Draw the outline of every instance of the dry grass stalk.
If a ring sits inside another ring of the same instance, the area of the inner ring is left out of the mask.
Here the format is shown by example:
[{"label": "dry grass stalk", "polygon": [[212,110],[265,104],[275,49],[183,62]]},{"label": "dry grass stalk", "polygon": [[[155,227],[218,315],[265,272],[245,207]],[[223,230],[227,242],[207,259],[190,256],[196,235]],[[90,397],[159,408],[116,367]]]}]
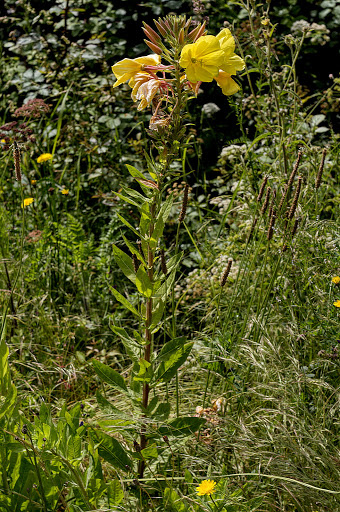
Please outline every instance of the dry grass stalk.
[{"label": "dry grass stalk", "polygon": [[180,223],[183,222],[185,217],[188,203],[189,186],[187,183],[185,186],[183,197],[182,207],[179,216],[178,220]]},{"label": "dry grass stalk", "polygon": [[230,259],[229,257],[227,266],[222,275],[220,281],[220,286],[223,287],[226,283],[227,279],[231,269],[232,263],[233,261],[231,257]]},{"label": "dry grass stalk", "polygon": [[317,190],[320,186],[323,173],[324,166],[326,154],[327,154],[327,150],[325,147],[322,152],[322,156],[318,172],[315,183],[315,187]]},{"label": "dry grass stalk", "polygon": [[267,184],[268,178],[266,175],[263,179],[259,192],[258,196],[257,197],[257,202],[259,203],[262,199],[266,184]]},{"label": "dry grass stalk", "polygon": [[252,224],[249,235],[247,241],[248,244],[250,242],[254,232],[254,230],[256,226],[258,219],[258,217],[255,217]]},{"label": "dry grass stalk", "polygon": [[20,151],[16,141],[14,141],[13,157],[14,159],[15,172],[16,180],[19,182],[21,182],[21,170],[20,155]]},{"label": "dry grass stalk", "polygon": [[302,178],[300,175],[298,178],[298,181],[295,193],[293,200],[293,202],[288,215],[288,220],[290,220],[293,218],[297,205],[300,193],[301,192]]},{"label": "dry grass stalk", "polygon": [[270,240],[271,240],[273,236],[273,232],[276,218],[276,213],[274,209],[273,211],[270,220],[269,226],[267,234],[267,239]]},{"label": "dry grass stalk", "polygon": [[268,187],[266,193],[265,199],[263,205],[261,209],[261,214],[264,215],[268,207],[270,197],[271,193],[271,187]]}]

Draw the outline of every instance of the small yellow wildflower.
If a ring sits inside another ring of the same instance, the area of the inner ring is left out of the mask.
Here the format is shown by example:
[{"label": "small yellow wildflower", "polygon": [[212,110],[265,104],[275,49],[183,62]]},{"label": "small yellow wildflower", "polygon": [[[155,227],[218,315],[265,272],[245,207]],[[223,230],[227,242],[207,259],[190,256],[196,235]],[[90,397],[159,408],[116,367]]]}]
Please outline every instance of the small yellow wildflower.
[{"label": "small yellow wildflower", "polygon": [[63,195],[68,195],[69,193],[69,189],[62,189],[61,192]]},{"label": "small yellow wildflower", "polygon": [[219,71],[224,61],[224,51],[221,49],[219,41],[215,36],[209,35],[200,37],[195,43],[185,45],[182,50],[179,63],[182,68],[184,68],[188,80],[193,83],[200,82],[212,82],[214,76],[218,75]]},{"label": "small yellow wildflower", "polygon": [[213,480],[203,480],[200,485],[196,488],[197,495],[200,496],[207,495],[209,496],[215,492],[215,486],[218,484]]},{"label": "small yellow wildflower", "polygon": [[338,276],[336,276],[332,278],[332,283],[338,285],[340,282],[340,277]]},{"label": "small yellow wildflower", "polygon": [[6,143],[6,140],[5,139],[1,139],[1,143]]},{"label": "small yellow wildflower", "polygon": [[31,182],[32,185],[34,185],[38,182],[37,181],[36,179],[32,179]]},{"label": "small yellow wildflower", "polygon": [[32,198],[25,198],[22,204],[21,205],[22,209],[23,208],[30,205],[34,202],[34,199]]},{"label": "small yellow wildflower", "polygon": [[113,86],[114,88],[127,81],[134,77],[138,73],[142,72],[145,66],[155,66],[159,65],[161,61],[161,56],[154,54],[150,54],[152,55],[140,57],[135,59],[126,58],[118,62],[111,68],[114,74],[117,79]]},{"label": "small yellow wildflower", "polygon": [[37,163],[41,163],[49,160],[52,159],[52,154],[48,153],[43,153],[45,154],[41,154],[37,159]]},{"label": "small yellow wildflower", "polygon": [[335,307],[340,308],[340,300],[336,300],[333,304]]}]

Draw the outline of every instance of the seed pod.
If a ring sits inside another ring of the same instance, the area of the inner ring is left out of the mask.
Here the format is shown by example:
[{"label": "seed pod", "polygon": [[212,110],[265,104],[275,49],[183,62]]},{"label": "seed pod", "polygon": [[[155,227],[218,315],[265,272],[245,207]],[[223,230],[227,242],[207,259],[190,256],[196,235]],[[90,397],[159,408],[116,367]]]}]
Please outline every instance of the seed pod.
[{"label": "seed pod", "polygon": [[271,191],[271,187],[268,187],[266,193],[265,199],[263,205],[261,209],[261,214],[264,215],[267,209],[269,202]]},{"label": "seed pod", "polygon": [[290,220],[293,218],[297,205],[301,189],[302,179],[302,178],[300,175],[298,178],[298,181],[295,193],[293,200],[293,202],[288,215],[288,220]]},{"label": "seed pod", "polygon": [[164,275],[166,276],[168,271],[167,272],[167,267],[165,257],[165,253],[164,249],[161,249],[160,253],[161,257],[161,269]]},{"label": "seed pod", "polygon": [[222,275],[220,281],[220,285],[222,288],[226,284],[228,276],[230,272],[233,260],[232,259],[231,257],[230,259],[229,257],[227,266]]},{"label": "seed pod", "polygon": [[315,183],[315,187],[317,190],[320,186],[323,172],[326,154],[327,154],[327,150],[325,147],[322,152],[322,156],[318,172]]},{"label": "seed pod", "polygon": [[266,175],[263,179],[261,186],[259,190],[259,193],[257,197],[257,202],[259,203],[262,199],[265,187],[267,183],[268,179],[268,178]]},{"label": "seed pod", "polygon": [[13,157],[14,159],[15,172],[16,180],[19,182],[21,182],[21,170],[20,155],[20,151],[18,145],[16,141],[14,141]]},{"label": "seed pod", "polygon": [[187,208],[188,202],[189,185],[186,183],[183,196],[183,199],[181,211],[179,215],[178,221],[181,223],[184,220]]},{"label": "seed pod", "polygon": [[133,254],[132,257],[134,270],[136,274],[140,265],[140,263],[136,255],[137,254]]}]

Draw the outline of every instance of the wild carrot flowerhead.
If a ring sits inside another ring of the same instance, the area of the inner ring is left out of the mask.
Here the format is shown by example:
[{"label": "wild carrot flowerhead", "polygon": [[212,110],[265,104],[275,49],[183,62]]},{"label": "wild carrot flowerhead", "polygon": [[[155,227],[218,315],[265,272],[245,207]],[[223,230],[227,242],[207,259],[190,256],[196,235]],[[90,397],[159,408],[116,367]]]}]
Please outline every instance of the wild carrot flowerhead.
[{"label": "wild carrot flowerhead", "polygon": [[197,495],[200,496],[208,495],[209,496],[215,492],[215,486],[218,484],[213,480],[203,480],[200,485],[196,488]]}]

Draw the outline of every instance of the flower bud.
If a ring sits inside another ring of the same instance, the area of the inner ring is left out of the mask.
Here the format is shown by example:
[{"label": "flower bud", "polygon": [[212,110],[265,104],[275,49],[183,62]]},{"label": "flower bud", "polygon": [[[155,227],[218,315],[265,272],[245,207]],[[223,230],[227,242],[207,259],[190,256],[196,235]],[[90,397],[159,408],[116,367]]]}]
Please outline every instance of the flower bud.
[{"label": "flower bud", "polygon": [[178,36],[178,42],[181,44],[185,43],[184,42],[184,30],[182,27],[181,29]]},{"label": "flower bud", "polygon": [[158,30],[162,36],[166,36],[167,34],[167,32],[166,27],[165,27],[163,22],[159,18],[159,21],[154,20],[154,22]]},{"label": "flower bud", "polygon": [[161,40],[160,36],[147,24],[144,22],[143,21],[144,28],[143,26],[143,31],[152,42],[156,43]]},{"label": "flower bud", "polygon": [[149,48],[156,54],[161,55],[162,53],[162,51],[160,47],[155,44],[147,40],[144,40],[144,41]]}]

